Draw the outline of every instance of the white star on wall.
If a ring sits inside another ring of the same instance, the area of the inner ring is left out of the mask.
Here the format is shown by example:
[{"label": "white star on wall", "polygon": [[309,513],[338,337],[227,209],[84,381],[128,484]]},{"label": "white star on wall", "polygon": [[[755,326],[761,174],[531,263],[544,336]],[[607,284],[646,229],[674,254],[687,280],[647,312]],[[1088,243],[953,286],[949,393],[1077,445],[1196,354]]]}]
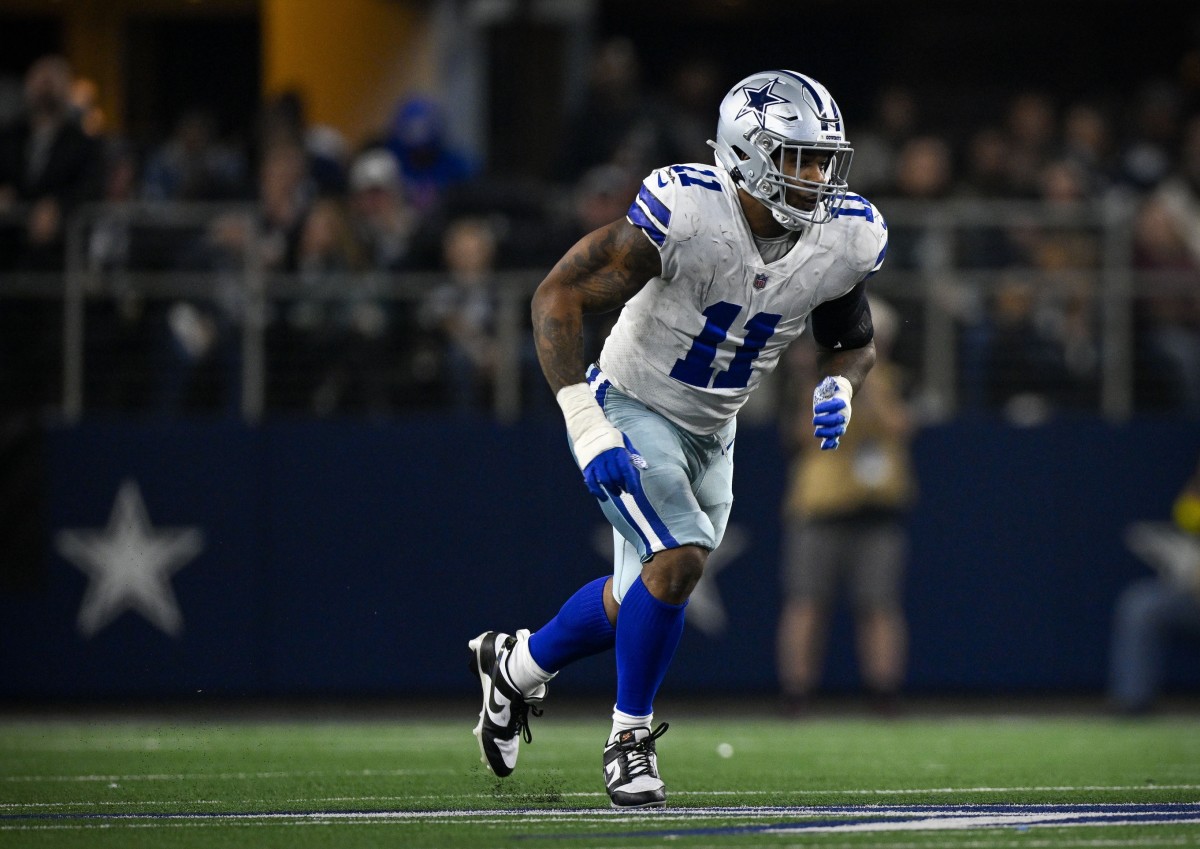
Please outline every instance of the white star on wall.
[{"label": "white star on wall", "polygon": [[168,635],[178,636],[183,628],[183,618],[170,583],[170,577],[203,549],[203,533],[195,527],[153,529],[137,482],[127,478],[119,488],[107,526],[103,531],[77,529],[58,531],[54,544],[59,553],[87,575],[89,579],[77,620],[77,627],[83,636],[90,638],[127,610],[134,610]]}]

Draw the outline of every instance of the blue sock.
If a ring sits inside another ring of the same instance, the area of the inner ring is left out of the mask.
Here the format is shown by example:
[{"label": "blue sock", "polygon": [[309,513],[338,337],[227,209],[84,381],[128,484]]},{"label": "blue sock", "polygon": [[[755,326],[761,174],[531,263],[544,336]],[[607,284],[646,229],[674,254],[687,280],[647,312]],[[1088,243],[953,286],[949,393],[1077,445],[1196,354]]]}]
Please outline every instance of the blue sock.
[{"label": "blue sock", "polygon": [[635,716],[643,716],[652,713],[653,700],[664,678],[683,632],[686,602],[680,605],[670,605],[652,596],[639,576],[625,594],[621,607],[616,632],[616,656],[618,676],[616,710]]},{"label": "blue sock", "polygon": [[614,647],[616,633],[604,609],[603,594],[608,575],[588,583],[566,601],[557,615],[529,638],[529,651],[534,661],[546,672],[555,673],[570,663]]}]

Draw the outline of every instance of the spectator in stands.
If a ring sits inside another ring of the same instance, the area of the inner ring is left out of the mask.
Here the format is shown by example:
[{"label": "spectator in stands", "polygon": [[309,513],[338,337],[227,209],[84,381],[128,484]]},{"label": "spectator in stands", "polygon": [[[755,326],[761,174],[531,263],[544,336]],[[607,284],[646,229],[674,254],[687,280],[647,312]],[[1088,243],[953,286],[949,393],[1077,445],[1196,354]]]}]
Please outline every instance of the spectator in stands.
[{"label": "spectator in stands", "polygon": [[360,411],[384,412],[391,406],[387,377],[392,365],[387,347],[388,315],[384,304],[376,298],[370,277],[364,275],[366,260],[361,243],[357,240],[342,201],[322,197],[315,202],[304,221],[297,249],[297,281],[301,294],[283,303],[280,318],[269,334],[272,409],[295,409],[326,416],[337,412]]},{"label": "spectator in stands", "polygon": [[[24,76],[21,110],[15,121],[0,128],[0,273],[16,270],[57,271],[65,266],[65,231],[68,218],[78,204],[100,198],[103,164],[100,142],[85,133],[70,100],[73,78],[70,65],[62,56],[50,55],[34,61]],[[52,299],[24,299],[0,305],[0,396],[11,409],[31,410],[54,404],[61,398],[62,306]]]},{"label": "spectator in stands", "polygon": [[1133,115],[1130,124],[1133,133],[1125,142],[1119,155],[1119,176],[1122,181],[1137,192],[1147,192],[1153,189],[1170,173],[1179,137],[1182,105],[1180,91],[1174,83],[1163,80],[1154,80],[1145,84],[1134,99]]},{"label": "spectator in stands", "polygon": [[964,197],[984,199],[1000,199],[1012,197],[1016,190],[1009,176],[1010,143],[1004,132],[994,127],[985,127],[974,132],[968,140],[963,173],[958,176],[955,193]]},{"label": "spectator in stands", "polygon": [[178,262],[181,271],[211,274],[211,291],[208,298],[189,298],[168,303],[164,308],[162,334],[163,340],[155,391],[155,406],[162,413],[173,414],[220,411],[232,416],[239,414],[241,397],[241,325],[245,303],[245,276],[248,254],[255,246],[255,222],[249,217],[230,212],[215,216],[199,237],[182,252]]},{"label": "spectator in stands", "polygon": [[1140,407],[1186,412],[1194,417],[1200,415],[1196,372],[1200,365],[1200,257],[1189,248],[1186,225],[1169,206],[1166,197],[1155,194],[1144,201],[1137,214],[1134,231],[1134,267],[1144,274],[1134,306],[1135,338],[1136,343],[1135,378],[1136,401]]},{"label": "spectator in stands", "polygon": [[443,258],[449,279],[431,291],[421,308],[421,322],[427,328],[439,330],[444,336],[446,373],[453,405],[459,411],[486,410],[491,399],[491,391],[498,355],[496,329],[495,235],[484,219],[460,219],[449,226],[443,240]]},{"label": "spectator in stands", "polygon": [[414,96],[399,104],[385,145],[396,158],[400,166],[403,184],[410,205],[419,213],[426,213],[433,209],[449,187],[469,181],[477,175],[479,169],[466,154],[454,147],[446,137],[442,108],[432,99],[422,96]]},{"label": "spectator in stands", "polygon": [[1114,178],[1114,165],[1113,132],[1106,115],[1099,107],[1086,103],[1076,103],[1068,107],[1064,119],[1061,158],[1072,163],[1081,170],[1087,197],[1100,198],[1110,187]]},{"label": "spectator in stands", "polygon": [[[642,65],[633,42],[621,36],[604,41],[597,49],[590,66],[587,91],[582,101],[569,117],[564,160],[561,165],[560,176],[580,174],[599,164],[613,163],[642,174],[664,159],[668,140],[661,122],[661,112],[647,93],[647,87],[642,77]],[[712,161],[710,155],[701,161]],[[711,136],[710,128],[704,138]]]},{"label": "spectator in stands", "polygon": [[327,125],[313,125],[308,122],[306,104],[303,94],[296,90],[288,90],[275,95],[266,102],[259,117],[258,146],[261,162],[270,149],[280,147],[296,147],[304,153],[306,178],[314,194],[343,196],[346,192],[348,145],[339,130]]},{"label": "spectator in stands", "polygon": [[1068,383],[1062,348],[1039,314],[1038,292],[1029,276],[1011,271],[1002,279],[992,295],[986,317],[985,390],[988,409],[1001,412],[1012,424],[1033,425],[1043,422],[1051,413],[1056,400],[1065,393]]},{"label": "spectator in stands", "polygon": [[260,169],[258,202],[260,219],[259,243],[262,250],[260,258],[266,270],[293,271],[297,269],[297,250],[306,217],[317,194],[317,187],[309,172],[307,155],[302,147],[285,141],[278,141],[265,150]]},{"label": "spectator in stands", "polygon": [[1160,696],[1168,652],[1180,638],[1200,648],[1200,467],[1199,463],[1174,501],[1171,523],[1137,523],[1127,530],[1126,539],[1131,549],[1159,573],[1154,577],[1137,580],[1124,590],[1116,602],[1110,660],[1109,697],[1114,710],[1126,715],[1142,715],[1152,710]]},{"label": "spectator in stands", "polygon": [[[860,676],[876,710],[894,712],[904,679],[907,656],[907,627],[903,610],[902,591],[907,558],[906,518],[917,489],[909,451],[916,425],[904,398],[903,377],[887,355],[898,330],[897,315],[883,300],[871,298],[877,361],[858,395],[863,407],[854,406],[854,432],[848,431],[838,451],[821,451],[811,438],[811,415],[804,406],[787,423],[786,439],[800,447],[791,465],[787,498],[784,504],[786,544],[783,569],[784,603],[778,629],[777,652],[779,679],[787,710],[803,713],[820,684],[828,631],[841,593],[847,594],[856,620]],[[815,368],[814,348],[796,343],[791,365],[804,373]]]},{"label": "spectator in stands", "polygon": [[85,77],[80,77],[73,80],[70,95],[71,104],[81,127],[88,136],[99,138],[105,136],[108,130],[108,120],[99,101],[100,90],[95,81]]},{"label": "spectator in stands", "polygon": [[1062,383],[1053,393],[1052,403],[1055,407],[1093,412],[1098,412],[1100,380],[1100,350],[1098,334],[1099,310],[1098,248],[1091,233],[1083,230],[1073,231],[1068,230],[1041,236],[1033,257],[1034,272],[1042,276],[1036,285],[1040,296],[1036,317],[1040,331],[1053,343],[1062,368]]},{"label": "spectator in stands", "polygon": [[1091,197],[1088,175],[1082,166],[1074,160],[1065,158],[1051,158],[1043,166],[1039,175],[1039,196],[1049,207],[1061,207],[1081,204]]},{"label": "spectator in stands", "polygon": [[[894,188],[897,197],[930,202],[948,197],[953,186],[953,158],[949,145],[938,136],[921,135],[904,142],[897,155]],[[907,230],[904,234],[893,233],[889,251],[889,261],[895,260],[905,267],[929,270],[944,266],[949,259],[950,246],[941,233],[920,230]]]},{"label": "spectator in stands", "polygon": [[66,59],[55,54],[38,59],[26,73],[24,89],[25,112],[16,123],[0,130],[0,212],[20,204],[28,204],[24,232],[15,245],[17,257],[0,258],[0,265],[55,269],[63,267],[64,224],[72,208],[79,203],[100,198],[103,167],[101,144],[85,132],[71,103],[72,71]]},{"label": "spectator in stands", "polygon": [[181,269],[212,274],[211,298],[178,301],[168,306],[166,324],[167,344],[159,399],[163,410],[222,409],[235,415],[239,408],[241,393],[241,342],[247,268],[254,267],[268,273],[297,271],[299,244],[315,192],[304,150],[287,136],[274,136],[274,141],[263,152],[259,173],[255,215],[232,210],[215,216],[200,239],[180,256]]},{"label": "spectator in stands", "polygon": [[[998,129],[990,127],[975,132],[968,141],[963,173],[957,177],[953,194],[959,197],[983,200],[1001,200],[1013,198],[1017,190],[1009,175],[1010,144],[1006,135]],[[1019,262],[1022,256],[1009,226],[1000,225],[965,228],[959,235],[962,261],[975,268],[993,269],[1004,268]]]},{"label": "spectator in stands", "polygon": [[720,100],[723,75],[718,65],[706,56],[695,56],[680,62],[672,72],[669,84],[670,94],[666,99],[662,118],[664,161],[682,163],[711,162],[713,154],[706,141],[712,134],[711,104]]},{"label": "spectator in stands", "polygon": [[[1159,354],[1171,363],[1178,382],[1179,398],[1178,408],[1190,416],[1200,418],[1200,274],[1194,274],[1181,286],[1177,280],[1167,292],[1157,296],[1161,302],[1156,310],[1158,318],[1148,331]],[[1176,266],[1197,271],[1200,267],[1200,114],[1185,124],[1178,156],[1172,171],[1159,185],[1153,195],[1165,233],[1151,234],[1139,231],[1150,238],[1175,240]]]},{"label": "spectator in stands", "polygon": [[910,89],[899,85],[888,85],[877,94],[874,114],[866,127],[855,133],[855,190],[871,196],[894,192],[897,178],[903,172],[898,163],[900,151],[917,133],[918,113],[915,99]]},{"label": "spectator in stands", "polygon": [[[952,187],[953,163],[951,150],[943,139],[931,135],[919,135],[907,140],[897,152],[894,188],[896,198],[915,201],[939,201],[947,197]],[[955,298],[961,293],[948,291],[950,281],[945,280],[943,272],[954,260],[954,243],[947,231],[923,226],[918,222],[907,223],[902,217],[899,221],[894,216],[889,219],[888,262],[894,269],[917,272],[943,288],[936,293],[938,297]],[[922,362],[921,338],[923,334],[926,310],[919,300],[907,299],[894,305],[901,312],[901,322],[911,331],[898,340],[892,356],[901,365],[915,371]],[[936,405],[940,399],[930,402]]]},{"label": "spectator in stands", "polygon": [[1040,191],[1038,180],[1044,167],[1054,154],[1058,137],[1057,118],[1053,102],[1046,94],[1034,91],[1024,91],[1012,98],[1007,112],[1005,128],[1008,144],[1007,162],[1009,179],[1017,195],[1030,198],[1036,197]]},{"label": "spectator in stands", "polygon": [[130,268],[132,241],[127,205],[135,201],[139,190],[139,161],[133,146],[126,142],[113,140],[107,146],[104,153],[103,184],[103,199],[106,206],[96,217],[87,237],[87,267],[93,271],[110,271]]},{"label": "spectator in stands", "polygon": [[607,163],[587,170],[575,185],[570,195],[571,208],[564,217],[567,224],[566,230],[560,238],[562,250],[566,250],[580,238],[595,229],[623,217],[638,191],[640,180],[636,173],[615,164]]},{"label": "spectator in stands", "polygon": [[129,205],[136,200],[139,190],[139,160],[132,144],[110,139],[105,152],[104,187],[104,206],[99,210],[86,234],[86,267],[102,285],[97,287],[104,296],[87,301],[84,364],[84,399],[89,409],[118,410],[144,409],[149,401],[154,344],[153,337],[153,305],[142,290],[130,280],[128,272],[140,268],[139,240],[131,218]]},{"label": "spectator in stands", "polygon": [[372,148],[360,153],[353,162],[349,178],[351,224],[364,247],[369,268],[384,271],[395,271],[404,267],[408,261],[416,223],[415,213],[405,200],[403,183],[399,165],[392,153],[385,148]]},{"label": "spectator in stands", "polygon": [[176,123],[170,138],[149,155],[143,174],[142,191],[144,199],[159,201],[213,201],[240,197],[245,190],[247,168],[244,155],[235,148],[220,143],[217,137],[215,120],[209,112],[199,109],[185,111]]}]

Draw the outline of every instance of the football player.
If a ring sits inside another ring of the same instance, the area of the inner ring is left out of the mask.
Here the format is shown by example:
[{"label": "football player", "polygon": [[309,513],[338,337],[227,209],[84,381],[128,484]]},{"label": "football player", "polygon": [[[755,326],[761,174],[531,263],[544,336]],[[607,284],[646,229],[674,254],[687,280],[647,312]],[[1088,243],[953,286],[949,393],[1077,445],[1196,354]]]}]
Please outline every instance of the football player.
[{"label": "football player", "polygon": [[[721,102],[714,142],[716,165],[677,163],[647,175],[625,218],[598,229],[576,243],[541,283],[532,301],[533,330],[541,367],[564,413],[572,451],[586,484],[615,530],[614,570],[580,588],[548,623],[533,633],[486,631],[469,642],[474,669],[483,685],[483,707],[475,730],[484,762],[498,777],[512,774],[522,738],[530,743],[529,714],[539,715],[550,679],[579,658],[615,648],[618,678],[612,728],[603,748],[603,774],[613,807],[662,807],[666,801],[654,744],[668,725],[653,726],[653,701],[681,638],[687,601],[724,532],[731,508],[736,413],[808,323],[820,350],[820,382],[814,392],[814,433],[824,449],[836,449],[851,417],[851,398],[874,363],[873,331],[865,282],[883,263],[887,242],[886,224],[875,206],[847,189],[852,154],[838,106],[822,83],[789,70],[753,74],[735,85]],[[624,307],[595,364],[584,363],[582,316]]]}]

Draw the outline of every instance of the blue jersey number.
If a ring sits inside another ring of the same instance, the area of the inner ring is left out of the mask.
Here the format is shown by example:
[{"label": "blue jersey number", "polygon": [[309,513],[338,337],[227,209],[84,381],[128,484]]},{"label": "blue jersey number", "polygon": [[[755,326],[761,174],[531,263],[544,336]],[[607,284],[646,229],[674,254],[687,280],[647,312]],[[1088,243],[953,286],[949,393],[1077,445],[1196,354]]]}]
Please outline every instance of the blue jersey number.
[{"label": "blue jersey number", "polygon": [[715,380],[713,363],[718,349],[726,339],[730,328],[741,310],[741,306],[722,301],[710,306],[703,311],[706,320],[704,328],[694,340],[686,356],[676,361],[670,373],[671,377],[692,386],[720,388],[741,388],[747,386],[754,361],[774,331],[782,315],[759,312],[746,321],[743,343],[737,347],[728,370],[717,373]]},{"label": "blue jersey number", "polygon": [[724,191],[715,173],[710,170],[681,165],[674,165],[669,169],[679,176],[681,185],[685,187],[695,185],[712,191]]}]

